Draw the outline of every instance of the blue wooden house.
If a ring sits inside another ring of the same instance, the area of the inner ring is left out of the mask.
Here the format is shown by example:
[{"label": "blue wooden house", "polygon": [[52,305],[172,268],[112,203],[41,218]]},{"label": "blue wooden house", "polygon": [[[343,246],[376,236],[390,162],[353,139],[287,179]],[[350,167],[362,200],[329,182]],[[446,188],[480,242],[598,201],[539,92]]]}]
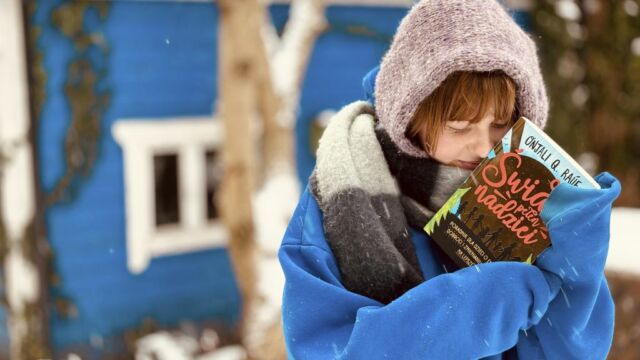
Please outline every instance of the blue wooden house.
[{"label": "blue wooden house", "polygon": [[[226,247],[227,235],[211,200],[219,180],[218,148],[222,136],[217,118],[218,12],[214,1],[84,1],[38,0],[25,7],[31,81],[28,86],[36,102],[31,120],[35,127],[36,190],[45,200],[43,214],[47,241],[52,250],[51,269],[48,292],[50,337],[56,360],[74,352],[84,358],[118,358],[131,351],[132,341],[150,329],[175,328],[187,322],[198,327],[212,327],[233,337],[233,327],[239,318],[240,300]],[[313,127],[322,113],[363,97],[361,82],[363,75],[378,63],[410,1],[331,1],[326,13],[330,25],[316,43],[305,78],[296,128],[296,160],[301,184],[305,184],[314,164]],[[270,7],[273,23],[280,32],[289,14],[287,3]],[[6,314],[0,307],[0,357],[8,358]]]}]

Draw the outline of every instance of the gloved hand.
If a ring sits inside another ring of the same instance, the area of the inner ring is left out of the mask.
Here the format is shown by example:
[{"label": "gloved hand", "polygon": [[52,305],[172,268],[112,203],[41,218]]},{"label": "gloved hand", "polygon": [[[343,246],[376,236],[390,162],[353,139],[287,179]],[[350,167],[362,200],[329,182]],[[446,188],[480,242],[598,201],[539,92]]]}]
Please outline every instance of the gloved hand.
[{"label": "gloved hand", "polygon": [[554,274],[560,278],[563,285],[567,285],[591,282],[601,277],[604,270],[608,249],[610,230],[610,220],[612,203],[619,196],[621,189],[620,182],[608,172],[603,172],[594,178],[600,185],[602,189],[581,189],[565,183],[561,184],[554,189],[545,203],[540,217],[547,226],[552,245],[540,254],[535,264],[541,269]]}]

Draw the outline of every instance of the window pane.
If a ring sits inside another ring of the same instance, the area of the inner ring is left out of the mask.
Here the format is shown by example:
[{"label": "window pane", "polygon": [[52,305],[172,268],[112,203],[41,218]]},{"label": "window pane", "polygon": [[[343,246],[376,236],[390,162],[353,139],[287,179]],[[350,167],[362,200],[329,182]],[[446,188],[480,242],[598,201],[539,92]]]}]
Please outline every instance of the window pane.
[{"label": "window pane", "polygon": [[155,211],[156,225],[174,224],[179,222],[180,217],[179,210],[178,157],[175,153],[171,155],[154,155],[155,194]]},{"label": "window pane", "polygon": [[219,213],[216,205],[218,189],[222,179],[223,171],[223,165],[218,153],[213,150],[208,150],[206,153],[206,187],[207,219],[215,219],[219,217]]}]

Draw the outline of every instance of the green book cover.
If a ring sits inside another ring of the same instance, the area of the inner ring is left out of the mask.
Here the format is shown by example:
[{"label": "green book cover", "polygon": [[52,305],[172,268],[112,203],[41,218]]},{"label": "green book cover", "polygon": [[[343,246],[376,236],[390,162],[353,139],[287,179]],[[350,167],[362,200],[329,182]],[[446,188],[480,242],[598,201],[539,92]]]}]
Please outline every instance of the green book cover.
[{"label": "green book cover", "polygon": [[529,120],[522,116],[500,141],[424,227],[427,233],[460,268],[492,261],[517,261],[533,263],[538,255],[551,244],[547,228],[539,216],[545,202],[554,187],[563,182],[582,188],[599,188],[598,184],[581,166],[546,134]]}]

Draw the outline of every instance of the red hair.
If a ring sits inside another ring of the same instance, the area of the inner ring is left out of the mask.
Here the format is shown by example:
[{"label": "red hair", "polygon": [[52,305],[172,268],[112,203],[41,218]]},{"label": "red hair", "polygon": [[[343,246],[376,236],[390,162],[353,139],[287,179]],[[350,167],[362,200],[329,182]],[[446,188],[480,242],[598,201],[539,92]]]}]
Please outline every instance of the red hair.
[{"label": "red hair", "polygon": [[407,130],[407,135],[414,143],[429,153],[437,147],[437,140],[447,121],[467,121],[475,123],[481,120],[490,109],[494,109],[495,120],[509,119],[510,125],[514,123],[520,116],[516,100],[516,86],[514,81],[500,70],[491,72],[454,72],[433,92],[420,103]]}]

